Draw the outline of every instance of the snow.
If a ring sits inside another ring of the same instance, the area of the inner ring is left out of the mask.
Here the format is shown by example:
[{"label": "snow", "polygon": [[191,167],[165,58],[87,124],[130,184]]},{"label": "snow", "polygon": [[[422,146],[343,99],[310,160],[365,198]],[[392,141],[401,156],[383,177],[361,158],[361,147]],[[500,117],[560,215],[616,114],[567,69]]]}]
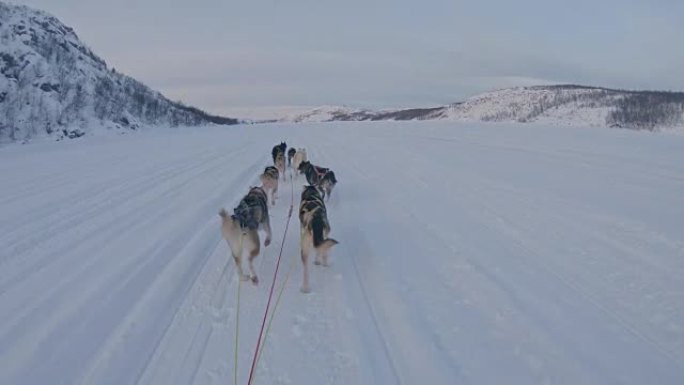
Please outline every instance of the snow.
[{"label": "snow", "polygon": [[[371,383],[490,384],[681,384],[684,371],[684,136],[604,129],[551,127],[547,125],[432,122],[285,124],[150,130],[132,135],[13,145],[0,150],[0,384],[232,384],[237,280],[227,246],[220,237],[218,208],[232,209],[270,160],[270,147],[284,139],[291,146],[306,147],[311,161],[334,169],[339,182],[328,205],[332,234],[341,243],[332,249],[330,268],[312,266],[312,294],[302,295],[296,210],[288,233],[277,287],[290,274],[258,367],[255,384],[367,384]],[[274,241],[255,261],[261,285],[242,284],[238,382],[245,385],[293,189],[297,195],[303,180],[281,185],[279,202],[271,211]]]},{"label": "snow", "polygon": [[303,112],[301,111],[295,111],[289,112],[283,117],[279,119],[281,122],[296,123],[305,123],[326,122],[334,120],[336,116],[348,116],[357,113],[367,112],[367,110],[350,108],[345,106],[320,106]]},{"label": "snow", "polygon": [[[614,107],[610,105],[595,106],[586,106],[586,101],[582,102],[583,98],[602,95],[604,91],[596,88],[566,88],[540,87],[517,87],[488,92],[472,97],[462,103],[451,106],[442,118],[454,121],[479,121],[483,120],[506,121],[530,120],[555,125],[568,125],[588,127],[605,127],[608,115]],[[543,104],[549,104],[554,106],[539,112],[534,110]],[[605,97],[616,101],[622,95],[611,97]]]},{"label": "snow", "polygon": [[238,106],[227,106],[220,108],[217,112],[226,116],[235,116],[240,117],[242,121],[262,122],[289,119],[290,122],[298,116],[302,114],[308,113],[318,108],[317,106],[287,105],[280,105],[276,106],[246,106],[242,107]]},{"label": "snow", "polygon": [[491,91],[474,96],[463,102],[430,108],[375,110],[353,109],[346,107],[324,106],[304,113],[298,112],[280,120],[287,122],[317,122],[340,121],[385,120],[443,120],[457,122],[481,122],[538,123],[555,126],[594,127],[618,127],[664,131],[675,131],[684,132],[684,111],[682,93],[674,93],[642,91],[638,92],[569,85],[518,87]]}]

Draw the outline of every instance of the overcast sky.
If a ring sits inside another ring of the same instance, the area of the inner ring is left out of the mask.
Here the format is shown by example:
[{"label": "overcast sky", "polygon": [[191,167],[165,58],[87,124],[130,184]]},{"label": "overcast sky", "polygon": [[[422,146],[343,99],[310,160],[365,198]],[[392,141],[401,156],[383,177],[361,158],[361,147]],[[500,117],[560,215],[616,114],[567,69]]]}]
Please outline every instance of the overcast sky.
[{"label": "overcast sky", "polygon": [[75,29],[80,38],[111,65],[171,97],[215,113],[252,117],[286,106],[344,105],[373,108],[440,105],[457,101],[481,91],[512,86],[551,83],[575,83],[613,87],[684,90],[684,0],[412,0],[14,0],[50,12]]}]

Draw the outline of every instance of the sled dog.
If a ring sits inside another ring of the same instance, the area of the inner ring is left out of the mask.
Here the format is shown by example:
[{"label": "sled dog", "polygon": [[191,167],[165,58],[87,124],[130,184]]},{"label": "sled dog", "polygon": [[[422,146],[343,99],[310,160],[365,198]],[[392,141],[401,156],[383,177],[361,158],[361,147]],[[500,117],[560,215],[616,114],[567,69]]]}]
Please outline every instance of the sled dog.
[{"label": "sled dog", "polygon": [[302,148],[299,148],[296,152],[294,156],[292,166],[295,171],[299,172],[299,167],[302,162],[307,161],[307,154],[306,149]]},{"label": "sled dog", "polygon": [[[234,214],[230,215],[222,208],[219,213],[222,220],[221,232],[223,237],[230,247],[232,256],[236,264],[239,276],[241,280],[251,280],[255,285],[258,284],[258,278],[254,270],[253,263],[253,259],[260,253],[260,242],[258,230],[264,230],[266,233],[266,238],[264,242],[264,246],[269,246],[272,236],[268,213],[267,196],[264,190],[260,187],[252,187],[248,193],[240,202],[234,210]],[[249,256],[249,267],[251,275],[243,274],[242,261],[243,248],[247,251]]]},{"label": "sled dog", "polygon": [[275,164],[275,166],[279,172],[283,177],[284,180],[285,178],[286,164],[285,158],[285,154],[281,152],[279,152],[276,156],[274,164]]},{"label": "sled dog", "polygon": [[320,189],[323,197],[329,200],[331,193],[337,182],[337,180],[333,171],[327,168],[316,166],[307,161],[304,161],[299,166],[299,171],[305,174],[308,183]]},{"label": "sled dog", "polygon": [[279,171],[276,167],[272,166],[267,166],[261,176],[260,174],[260,178],[262,185],[263,190],[267,193],[267,197],[270,193],[272,205],[275,205],[275,201],[277,196],[279,180]]},{"label": "sled dog", "polygon": [[328,252],[330,248],[339,243],[335,240],[327,237],[331,229],[328,220],[325,204],[317,188],[313,186],[305,186],[301,196],[301,200],[299,213],[301,236],[300,242],[301,250],[301,258],[303,265],[303,282],[300,290],[304,293],[310,292],[308,269],[308,257],[313,248],[316,253],[316,258],[314,264],[319,265],[328,266]]},{"label": "sled dog", "polygon": [[291,167],[292,165],[292,160],[296,153],[296,149],[294,148],[290,148],[287,153],[288,166]]},{"label": "sled dog", "polygon": [[273,147],[272,152],[272,156],[274,164],[275,164],[277,154],[280,153],[284,154],[286,150],[287,146],[285,142],[281,142],[280,144]]}]

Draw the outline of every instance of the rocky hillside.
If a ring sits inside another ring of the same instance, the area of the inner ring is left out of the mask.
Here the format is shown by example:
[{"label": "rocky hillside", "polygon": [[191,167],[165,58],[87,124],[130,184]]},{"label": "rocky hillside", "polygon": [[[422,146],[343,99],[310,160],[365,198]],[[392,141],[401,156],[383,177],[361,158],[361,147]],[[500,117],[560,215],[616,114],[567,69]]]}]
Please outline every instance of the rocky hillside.
[{"label": "rocky hillside", "polygon": [[79,39],[74,30],[47,13],[29,8],[0,2],[0,141],[16,141],[44,135],[60,138],[80,136],[97,129],[134,130],[142,126],[160,125],[171,126],[213,123],[222,124],[235,124],[238,120],[209,115],[201,110],[171,101],[139,82],[108,67],[105,61],[99,57]]}]

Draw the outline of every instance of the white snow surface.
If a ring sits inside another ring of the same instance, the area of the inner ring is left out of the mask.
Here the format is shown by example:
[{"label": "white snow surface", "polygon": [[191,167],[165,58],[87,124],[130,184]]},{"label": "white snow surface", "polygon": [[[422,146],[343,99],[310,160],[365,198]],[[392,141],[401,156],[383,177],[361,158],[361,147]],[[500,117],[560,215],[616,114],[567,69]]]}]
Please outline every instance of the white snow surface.
[{"label": "white snow surface", "polygon": [[[271,147],[285,139],[290,146],[306,147],[313,163],[333,168],[339,181],[327,206],[332,236],[341,243],[331,250],[331,267],[311,266],[312,294],[300,294],[299,226],[296,207],[285,242],[275,294],[290,271],[253,384],[682,384],[684,373],[684,136],[537,125],[436,122],[344,123],[244,126],[157,130],[121,137],[90,137],[75,141],[13,145],[0,149],[0,383],[11,385],[54,384],[232,384],[238,279],[226,243],[220,238],[218,208],[232,209],[269,163]],[[270,213],[275,239],[255,261],[261,284],[242,283],[238,351],[238,383],[245,385],[294,187],[295,207],[304,180],[300,178],[281,183],[280,198]]]}]

